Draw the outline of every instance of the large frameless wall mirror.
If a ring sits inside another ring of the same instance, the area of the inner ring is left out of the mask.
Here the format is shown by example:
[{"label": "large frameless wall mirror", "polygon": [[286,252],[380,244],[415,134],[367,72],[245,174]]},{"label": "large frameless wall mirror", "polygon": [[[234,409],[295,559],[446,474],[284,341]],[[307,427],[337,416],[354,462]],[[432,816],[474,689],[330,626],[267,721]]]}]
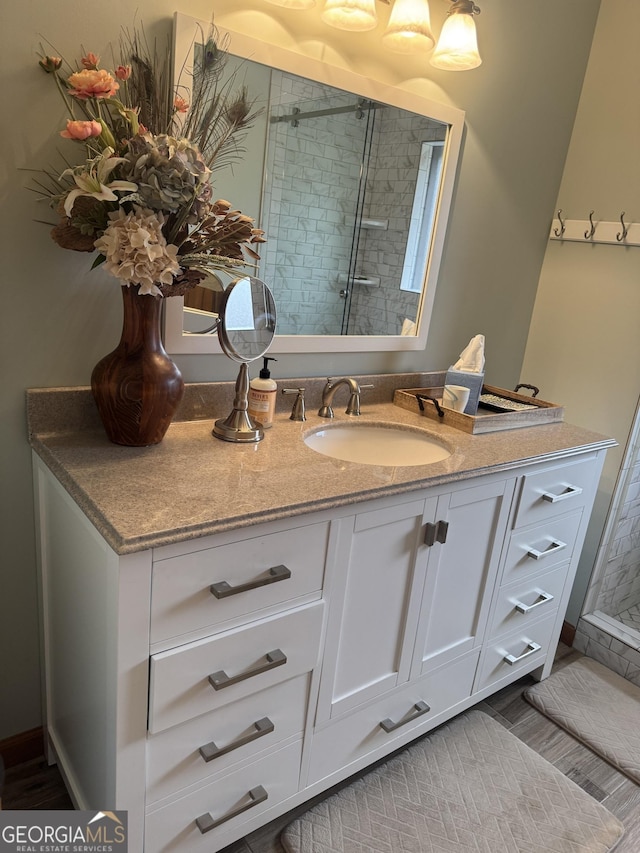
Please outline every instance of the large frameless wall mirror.
[{"label": "large frameless wall mirror", "polygon": [[[462,138],[465,113],[453,108],[238,33],[218,28],[220,40],[226,40],[230,54],[226,69],[234,75],[234,86],[245,86],[262,111],[246,137],[241,163],[213,172],[214,198],[224,198],[253,218],[266,233],[267,242],[258,247],[261,258],[253,273],[269,285],[278,309],[278,331],[271,348],[273,352],[351,352],[413,350],[425,347]],[[221,351],[201,294],[188,294],[186,303],[179,296],[166,300],[165,336],[168,350],[174,353],[201,353]],[[210,31],[210,24],[178,13],[175,17],[175,80],[188,89],[193,71],[193,56]]]}]

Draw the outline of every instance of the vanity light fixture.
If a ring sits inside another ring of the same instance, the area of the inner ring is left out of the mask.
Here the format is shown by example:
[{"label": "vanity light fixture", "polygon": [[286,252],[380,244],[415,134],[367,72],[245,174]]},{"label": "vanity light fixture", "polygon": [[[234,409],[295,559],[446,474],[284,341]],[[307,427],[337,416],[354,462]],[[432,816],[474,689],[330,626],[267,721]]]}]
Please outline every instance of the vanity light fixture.
[{"label": "vanity light fixture", "polygon": [[408,53],[425,52],[431,50],[435,43],[431,28],[428,0],[395,0],[386,29],[382,37],[382,44],[395,52]]},{"label": "vanity light fixture", "polygon": [[320,18],[326,23],[339,29],[351,31],[367,31],[375,28],[377,21],[377,17],[375,5],[377,0],[325,0],[324,8]]},{"label": "vanity light fixture", "polygon": [[302,10],[313,8],[315,5],[316,0],[266,0],[274,5],[291,9]]},{"label": "vanity light fixture", "polygon": [[[435,40],[431,30],[429,0],[323,0],[324,4],[321,16],[322,22],[339,29],[353,31],[365,31],[374,29],[377,23],[376,2],[382,2],[392,7],[387,26],[382,37],[383,44],[391,50],[402,53],[424,53],[432,50]],[[482,10],[471,0],[448,0],[450,7],[438,41],[430,60],[431,64],[438,69],[453,71],[470,70],[479,66],[482,62],[478,49],[476,28],[474,18]],[[265,0],[271,4],[292,9],[311,9],[317,0]]]},{"label": "vanity light fixture", "polygon": [[430,60],[431,65],[442,70],[459,71],[470,70],[479,66],[482,61],[478,50],[477,35],[474,16],[480,13],[479,7],[471,0],[453,0],[445,21],[435,50]]}]

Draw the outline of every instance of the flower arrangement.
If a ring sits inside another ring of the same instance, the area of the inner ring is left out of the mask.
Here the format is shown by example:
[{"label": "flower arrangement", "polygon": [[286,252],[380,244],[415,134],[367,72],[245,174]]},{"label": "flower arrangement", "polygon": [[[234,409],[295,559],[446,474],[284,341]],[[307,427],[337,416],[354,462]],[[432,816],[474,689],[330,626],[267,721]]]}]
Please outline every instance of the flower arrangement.
[{"label": "flower arrangement", "polygon": [[98,253],[92,267],[100,264],[124,286],[137,285],[141,295],[170,296],[184,293],[214,271],[231,271],[260,259],[254,247],[264,241],[264,232],[254,226],[254,220],[223,200],[213,200],[212,177],[215,170],[241,157],[243,138],[258,114],[244,87],[234,92],[233,76],[224,78],[225,44],[219,44],[217,32],[213,26],[194,67],[191,104],[169,85],[168,50],[159,57],[140,32],[122,34],[119,61],[114,61],[112,70],[102,69],[99,57],[89,51],[74,68],[57,56],[42,54],[38,65],[51,77],[70,115],[59,135],[83,152],[80,161],[65,153],[66,168],[59,174],[44,170],[36,188],[60,217],[50,233],[61,248]]}]

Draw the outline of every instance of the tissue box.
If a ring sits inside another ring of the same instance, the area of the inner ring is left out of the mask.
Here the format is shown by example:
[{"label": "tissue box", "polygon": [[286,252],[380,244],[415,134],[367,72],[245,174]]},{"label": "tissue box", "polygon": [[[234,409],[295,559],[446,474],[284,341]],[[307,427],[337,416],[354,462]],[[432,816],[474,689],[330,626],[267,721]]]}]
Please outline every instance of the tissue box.
[{"label": "tissue box", "polygon": [[478,407],[480,394],[481,394],[484,380],[484,372],[480,373],[474,373],[453,369],[455,368],[451,367],[446,372],[445,384],[459,385],[470,389],[469,400],[464,410],[464,414],[471,415],[476,415]]}]

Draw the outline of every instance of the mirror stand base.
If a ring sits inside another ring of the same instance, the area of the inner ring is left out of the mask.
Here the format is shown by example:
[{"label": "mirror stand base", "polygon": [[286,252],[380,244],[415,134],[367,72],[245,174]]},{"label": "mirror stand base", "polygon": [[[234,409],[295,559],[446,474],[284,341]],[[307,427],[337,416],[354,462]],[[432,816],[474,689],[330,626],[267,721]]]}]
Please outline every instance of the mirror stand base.
[{"label": "mirror stand base", "polygon": [[247,362],[242,362],[240,368],[235,387],[234,408],[227,418],[215,421],[212,432],[213,436],[229,442],[250,443],[258,442],[264,438],[264,432],[261,424],[252,420],[248,413],[248,397],[249,383]]},{"label": "mirror stand base", "polygon": [[264,433],[261,425],[253,421],[248,415],[246,411],[236,409],[225,419],[216,420],[212,431],[212,435],[220,439],[232,442],[248,443],[261,441],[264,437]]}]

